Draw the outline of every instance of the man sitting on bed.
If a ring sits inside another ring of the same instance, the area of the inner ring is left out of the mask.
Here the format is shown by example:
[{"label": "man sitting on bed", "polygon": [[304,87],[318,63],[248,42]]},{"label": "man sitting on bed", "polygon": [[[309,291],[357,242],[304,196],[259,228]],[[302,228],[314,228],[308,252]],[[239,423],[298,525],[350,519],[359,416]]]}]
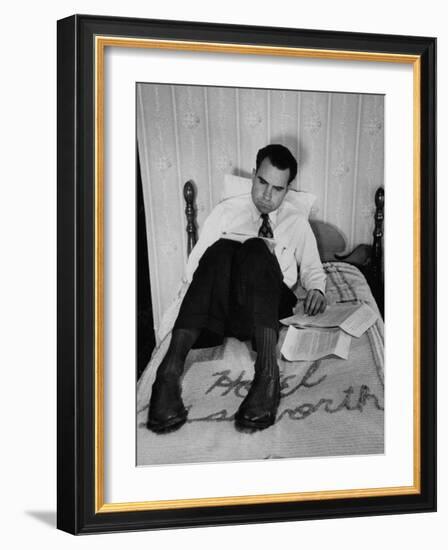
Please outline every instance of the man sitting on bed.
[{"label": "man sitting on bed", "polygon": [[169,348],[157,371],[150,402],[147,427],[157,433],[175,430],[187,420],[187,413],[181,397],[181,378],[186,357],[190,349],[221,345],[225,336],[234,336],[241,340],[250,340],[257,355],[254,367],[255,374],[250,390],[235,415],[236,428],[251,431],[265,429],[274,423],[280,398],[280,386],[276,350],[279,328],[279,319],[291,315],[297,299],[291,289],[297,282],[299,265],[301,284],[307,292],[303,308],[307,314],[314,315],[326,309],[325,276],[319,256],[316,241],[308,220],[284,199],[297,173],[297,162],[289,150],[282,145],[270,144],[258,152],[252,178],[252,194],[230,198],[218,204],[205,221],[200,237],[189,258],[187,269],[187,276],[190,284],[181,305],[173,330]]}]

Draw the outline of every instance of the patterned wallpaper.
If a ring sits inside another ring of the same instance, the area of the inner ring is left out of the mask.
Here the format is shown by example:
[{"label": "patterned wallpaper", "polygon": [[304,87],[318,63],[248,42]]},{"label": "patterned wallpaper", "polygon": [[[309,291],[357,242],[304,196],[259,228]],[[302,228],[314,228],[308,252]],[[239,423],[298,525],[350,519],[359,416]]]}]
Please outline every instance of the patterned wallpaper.
[{"label": "patterned wallpaper", "polygon": [[187,257],[183,189],[184,183],[191,178],[197,186],[197,216],[199,231],[204,219],[219,199],[224,174],[229,173],[244,176],[251,175],[257,150],[268,143],[281,143],[288,146],[299,162],[298,188],[314,193],[317,197],[311,216],[335,224],[345,234],[348,250],[361,243],[370,243],[372,239],[375,189],[383,183],[384,155],[384,97],[376,95],[186,86],[139,84],[137,88],[137,134],[146,214],[155,330],[159,327],[160,318],[176,292]]}]

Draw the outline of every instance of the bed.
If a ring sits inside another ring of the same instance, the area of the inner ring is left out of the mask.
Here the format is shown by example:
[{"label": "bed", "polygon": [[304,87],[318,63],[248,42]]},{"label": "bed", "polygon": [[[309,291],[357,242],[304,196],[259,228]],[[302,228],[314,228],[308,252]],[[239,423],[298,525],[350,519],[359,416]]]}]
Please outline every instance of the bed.
[{"label": "bed", "polygon": [[[384,453],[384,347],[382,253],[384,206],[384,189],[379,187],[375,195],[375,219],[372,244],[360,245],[348,254],[344,254],[346,245],[343,235],[333,225],[310,219],[327,277],[327,297],[329,303],[341,302],[366,303],[379,314],[376,322],[358,340],[353,337],[348,360],[332,357],[314,361],[287,362],[278,354],[282,396],[275,424],[268,429],[250,434],[239,432],[234,428],[234,415],[247,392],[253,376],[254,354],[249,343],[228,337],[220,347],[192,350],[188,355],[182,384],[184,402],[189,411],[187,423],[178,431],[161,435],[149,431],[146,427],[149,400],[156,371],[169,345],[170,332],[166,329],[137,385],[137,465],[143,465],[329,456]],[[186,182],[184,189],[188,250],[192,249],[197,239],[194,204],[195,190],[193,182]],[[285,328],[280,331],[278,351],[286,334]],[[299,285],[295,292],[300,297],[304,291]]]}]

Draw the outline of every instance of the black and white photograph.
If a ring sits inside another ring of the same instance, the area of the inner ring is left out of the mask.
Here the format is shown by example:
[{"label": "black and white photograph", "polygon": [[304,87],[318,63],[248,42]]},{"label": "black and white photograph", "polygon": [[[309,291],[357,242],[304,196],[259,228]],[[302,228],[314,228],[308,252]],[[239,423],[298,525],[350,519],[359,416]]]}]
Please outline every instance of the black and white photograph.
[{"label": "black and white photograph", "polygon": [[136,347],[137,410],[136,415],[136,465],[141,466],[210,462],[383,454],[385,417],[384,386],[384,112],[386,97],[382,94],[226,87],[140,82],[136,83],[136,240],[137,244]]},{"label": "black and white photograph", "polygon": [[442,282],[448,259],[443,252],[448,231],[448,165],[447,158],[448,30],[442,2],[341,1],[256,3],[165,0],[161,2],[102,0],[39,3],[26,0],[4,4],[2,34],[2,187],[1,216],[2,408],[1,499],[2,537],[5,549],[96,550],[104,541],[110,550],[131,546],[148,549],[272,550],[281,544],[310,550],[385,549],[398,544],[407,550],[443,547],[448,523],[448,438],[448,410],[443,399],[448,375],[441,346],[447,329],[448,287]]}]

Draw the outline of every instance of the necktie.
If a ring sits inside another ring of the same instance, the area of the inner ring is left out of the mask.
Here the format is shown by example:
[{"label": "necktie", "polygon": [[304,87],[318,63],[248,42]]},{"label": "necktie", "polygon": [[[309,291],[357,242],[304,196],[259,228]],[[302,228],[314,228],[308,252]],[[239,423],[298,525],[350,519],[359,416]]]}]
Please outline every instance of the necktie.
[{"label": "necktie", "polygon": [[269,215],[265,213],[266,214],[261,214],[262,222],[258,234],[259,237],[272,238],[273,238],[273,233],[269,220]]}]

